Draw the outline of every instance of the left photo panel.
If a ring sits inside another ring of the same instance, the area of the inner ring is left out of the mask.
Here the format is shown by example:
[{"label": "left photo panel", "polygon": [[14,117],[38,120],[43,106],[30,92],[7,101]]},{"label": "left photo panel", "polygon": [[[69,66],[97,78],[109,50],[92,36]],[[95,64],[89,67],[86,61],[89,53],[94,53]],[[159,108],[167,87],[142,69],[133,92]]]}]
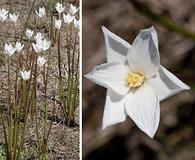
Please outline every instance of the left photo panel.
[{"label": "left photo panel", "polygon": [[80,0],[44,0],[1,0],[0,3],[0,160],[64,160],[78,160],[80,157],[79,153],[80,135],[80,99],[79,101],[80,93],[79,81],[80,73],[80,11]]}]

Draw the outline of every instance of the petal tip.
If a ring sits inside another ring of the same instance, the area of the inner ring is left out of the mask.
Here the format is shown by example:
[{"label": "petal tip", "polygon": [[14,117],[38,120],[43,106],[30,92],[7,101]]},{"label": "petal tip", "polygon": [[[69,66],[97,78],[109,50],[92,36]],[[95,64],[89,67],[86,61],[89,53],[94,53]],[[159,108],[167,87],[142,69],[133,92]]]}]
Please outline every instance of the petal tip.
[{"label": "petal tip", "polygon": [[147,134],[152,140],[154,138],[154,134]]},{"label": "petal tip", "polygon": [[107,127],[104,125],[102,125],[102,130],[105,130]]},{"label": "petal tip", "polygon": [[190,90],[192,88],[190,86],[186,85],[185,90]]},{"label": "petal tip", "polygon": [[192,88],[190,86],[184,83],[185,86],[184,87],[185,90],[190,90]]},{"label": "petal tip", "polygon": [[104,33],[108,30],[105,26],[101,26],[103,33]]},{"label": "petal tip", "polygon": [[149,29],[149,30],[154,31],[156,31],[155,27],[152,25]]},{"label": "petal tip", "polygon": [[154,131],[145,130],[141,129],[141,131],[147,135],[149,137],[153,139],[156,132],[157,131],[152,130]]},{"label": "petal tip", "polygon": [[90,77],[90,73],[87,74],[83,76],[86,77],[84,78],[90,79],[91,75]]}]

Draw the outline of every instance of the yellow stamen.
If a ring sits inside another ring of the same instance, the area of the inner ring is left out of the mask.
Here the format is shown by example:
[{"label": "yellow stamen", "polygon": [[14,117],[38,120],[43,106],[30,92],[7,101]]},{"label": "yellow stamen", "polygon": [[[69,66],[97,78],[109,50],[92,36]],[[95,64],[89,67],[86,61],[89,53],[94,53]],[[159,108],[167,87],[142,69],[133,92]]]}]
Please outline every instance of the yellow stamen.
[{"label": "yellow stamen", "polygon": [[144,75],[137,73],[132,73],[128,74],[127,80],[126,78],[127,84],[128,86],[133,88],[138,87],[142,85],[145,79]]}]

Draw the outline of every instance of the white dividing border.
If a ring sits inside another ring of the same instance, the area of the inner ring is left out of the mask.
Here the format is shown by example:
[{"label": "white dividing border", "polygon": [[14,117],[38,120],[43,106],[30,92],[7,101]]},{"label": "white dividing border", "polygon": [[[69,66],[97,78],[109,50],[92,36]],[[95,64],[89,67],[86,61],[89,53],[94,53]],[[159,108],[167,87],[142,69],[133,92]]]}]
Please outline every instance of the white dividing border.
[{"label": "white dividing border", "polygon": [[80,65],[80,75],[79,86],[80,84],[79,88],[80,94],[79,92],[80,100],[79,98],[80,104],[79,103],[80,109],[79,108],[80,113],[80,120],[79,124],[80,123],[79,127],[80,135],[79,141],[80,147],[79,146],[80,150],[79,148],[80,154],[80,160],[82,160],[82,0],[79,0],[80,5],[79,3],[80,11],[79,9],[80,14],[79,12],[80,16],[80,42],[79,40],[80,44],[80,63],[79,61]]}]

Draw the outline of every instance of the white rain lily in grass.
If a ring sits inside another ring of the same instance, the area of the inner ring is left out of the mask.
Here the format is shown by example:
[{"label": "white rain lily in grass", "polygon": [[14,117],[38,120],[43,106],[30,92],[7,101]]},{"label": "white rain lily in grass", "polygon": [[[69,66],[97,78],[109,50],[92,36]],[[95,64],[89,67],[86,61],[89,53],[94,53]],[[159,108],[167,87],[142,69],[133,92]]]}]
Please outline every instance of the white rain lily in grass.
[{"label": "white rain lily in grass", "polygon": [[46,12],[44,7],[39,7],[38,12],[37,10],[35,11],[38,17],[41,18],[45,17],[46,16]]},{"label": "white rain lily in grass", "polygon": [[43,66],[47,61],[43,56],[39,56],[37,60],[37,64],[40,66]]},{"label": "white rain lily in grass", "polygon": [[9,55],[7,56],[11,56],[16,52],[16,48],[12,46],[11,42],[10,44],[7,44],[6,42],[5,47],[5,54]]},{"label": "white rain lily in grass", "polygon": [[55,28],[59,30],[60,29],[62,24],[62,20],[58,19],[58,21],[56,18],[55,23]]},{"label": "white rain lily in grass", "polygon": [[63,14],[64,23],[69,24],[73,21],[74,17],[75,16],[73,16],[68,13],[67,15],[65,14]]},{"label": "white rain lily in grass", "polygon": [[156,132],[159,125],[160,115],[160,106],[159,102],[181,91],[190,89],[190,87],[185,84],[160,64],[160,58],[159,54],[157,33],[154,27],[148,29],[142,30],[134,41],[132,45],[131,45],[116,35],[112,33],[103,26],[103,30],[105,38],[107,53],[107,63],[95,67],[90,73],[86,75],[87,78],[100,85],[107,88],[107,93],[102,128],[104,129],[111,125],[125,121],[127,115],[131,118],[140,129],[152,138]]},{"label": "white rain lily in grass", "polygon": [[79,29],[80,27],[80,20],[77,20],[75,17],[74,19],[74,24],[75,28]]},{"label": "white rain lily in grass", "polygon": [[20,43],[22,42],[16,42],[16,47],[15,48],[17,52],[21,52],[24,46],[25,45]]},{"label": "white rain lily in grass", "polygon": [[27,29],[26,32],[26,36],[30,39],[31,39],[34,33],[35,32],[29,29]]},{"label": "white rain lily in grass", "polygon": [[51,41],[45,40],[47,39],[41,40],[43,39],[37,39],[39,40],[35,42],[37,43],[32,43],[32,45],[36,53],[40,53],[41,52],[46,51],[50,48],[51,44]]},{"label": "white rain lily in grass", "polygon": [[11,22],[16,23],[18,19],[19,15],[20,14],[14,14],[16,13],[11,14],[10,12],[9,17]]},{"label": "white rain lily in grass", "polygon": [[8,11],[4,9],[0,9],[0,22],[3,22],[7,19],[8,15]]},{"label": "white rain lily in grass", "polygon": [[42,43],[43,37],[44,37],[42,33],[38,32],[34,37],[34,38],[36,42],[37,43],[32,43],[33,48],[37,54],[38,53],[39,53],[43,51],[42,47]]},{"label": "white rain lily in grass", "polygon": [[37,41],[36,43],[32,43],[33,48],[37,54],[38,53],[39,53],[43,51],[43,46],[42,48],[43,44],[42,46],[42,40]]},{"label": "white rain lily in grass", "polygon": [[58,2],[55,7],[57,12],[59,13],[59,15],[64,11],[65,7],[63,7],[62,3]]},{"label": "white rain lily in grass", "polygon": [[20,71],[22,79],[25,80],[25,81],[30,79],[31,70],[30,72],[30,70],[28,71]]},{"label": "white rain lily in grass", "polygon": [[74,7],[71,3],[70,5],[69,12],[71,15],[75,15],[76,13],[79,9],[78,7],[77,9],[75,5]]}]

